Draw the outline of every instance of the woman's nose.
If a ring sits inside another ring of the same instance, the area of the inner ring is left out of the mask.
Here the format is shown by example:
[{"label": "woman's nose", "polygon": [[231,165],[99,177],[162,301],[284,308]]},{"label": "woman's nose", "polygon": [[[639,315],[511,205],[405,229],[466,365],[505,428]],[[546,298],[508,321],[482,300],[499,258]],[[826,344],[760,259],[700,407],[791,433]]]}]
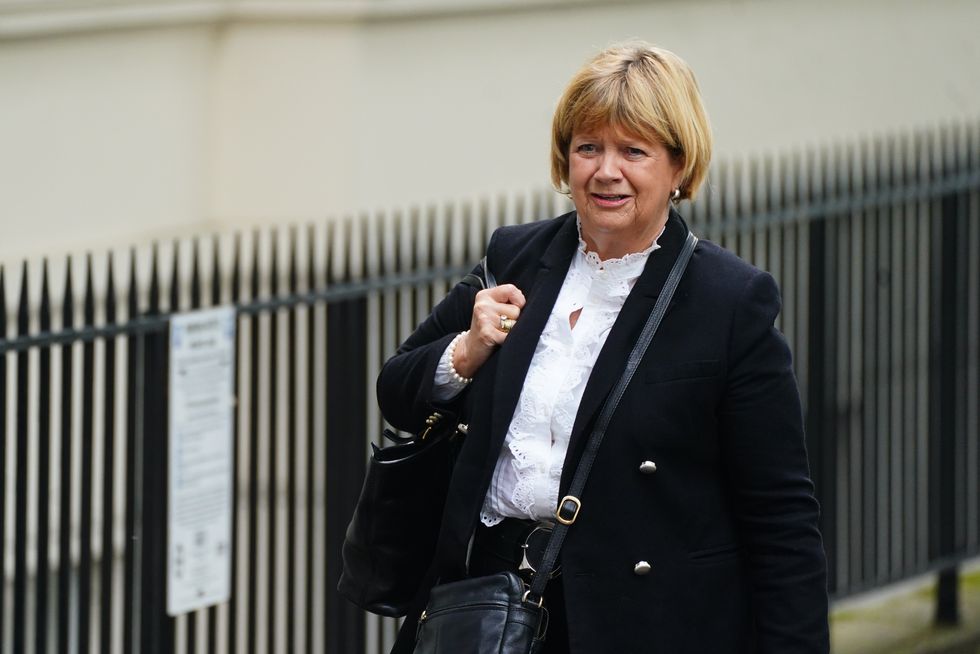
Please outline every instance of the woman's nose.
[{"label": "woman's nose", "polygon": [[599,167],[596,174],[599,180],[604,182],[620,180],[622,176],[621,167],[621,163],[618,154],[611,152],[607,152],[602,155],[599,162]]}]

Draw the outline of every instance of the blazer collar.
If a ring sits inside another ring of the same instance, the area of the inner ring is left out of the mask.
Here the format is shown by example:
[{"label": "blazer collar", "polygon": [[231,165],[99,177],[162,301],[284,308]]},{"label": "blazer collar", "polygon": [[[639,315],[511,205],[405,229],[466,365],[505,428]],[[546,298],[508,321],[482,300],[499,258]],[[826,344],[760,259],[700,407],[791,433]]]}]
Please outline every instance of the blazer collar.
[{"label": "blazer collar", "polygon": [[672,207],[664,230],[658,241],[660,248],[650,255],[644,269],[625,302],[599,354],[588,381],[581,400],[571,434],[560,486],[563,494],[569,485],[582,449],[605,399],[622,374],[628,357],[662,289],[672,267],[683,246],[689,230],[680,216]]},{"label": "blazer collar", "polygon": [[[479,391],[490,398],[489,405],[478,408],[484,415],[488,414],[489,429],[485,438],[474,440],[478,432],[471,430],[457,461],[453,477],[466,480],[446,498],[448,515],[466,516],[454,522],[444,523],[439,542],[439,559],[447,575],[461,574],[465,557],[465,546],[474,526],[488,488],[537,343],[557,298],[578,243],[574,212],[569,214],[539,258],[537,267],[531,266],[513,276],[506,274],[497,281],[514,283],[524,291],[527,302],[515,326],[499,349],[485,364],[489,388],[483,389],[483,379],[474,380],[474,385],[481,385],[469,392]],[[472,483],[475,477],[480,483]]]}]

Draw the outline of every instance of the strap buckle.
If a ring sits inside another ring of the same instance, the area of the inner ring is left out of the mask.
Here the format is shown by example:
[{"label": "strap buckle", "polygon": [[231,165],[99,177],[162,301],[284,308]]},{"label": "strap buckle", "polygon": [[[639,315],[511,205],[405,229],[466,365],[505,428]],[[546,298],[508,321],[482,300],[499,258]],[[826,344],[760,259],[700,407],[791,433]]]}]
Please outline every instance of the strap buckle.
[{"label": "strap buckle", "polygon": [[581,509],[581,502],[578,498],[571,495],[566,495],[559,503],[559,507],[556,512],[556,519],[561,523],[565,525],[572,525],[576,520]]},{"label": "strap buckle", "polygon": [[542,608],[544,602],[543,597],[539,597],[535,600],[530,589],[526,589],[522,597],[522,602],[531,604],[537,606],[538,608]]}]

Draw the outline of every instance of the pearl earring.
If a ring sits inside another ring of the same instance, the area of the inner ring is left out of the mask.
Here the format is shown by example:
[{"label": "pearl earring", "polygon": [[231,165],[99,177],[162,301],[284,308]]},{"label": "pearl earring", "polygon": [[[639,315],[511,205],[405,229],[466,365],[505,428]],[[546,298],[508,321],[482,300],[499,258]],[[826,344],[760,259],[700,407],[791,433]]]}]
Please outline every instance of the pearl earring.
[{"label": "pearl earring", "polygon": [[680,189],[676,187],[671,195],[671,201],[676,202],[680,197]]}]

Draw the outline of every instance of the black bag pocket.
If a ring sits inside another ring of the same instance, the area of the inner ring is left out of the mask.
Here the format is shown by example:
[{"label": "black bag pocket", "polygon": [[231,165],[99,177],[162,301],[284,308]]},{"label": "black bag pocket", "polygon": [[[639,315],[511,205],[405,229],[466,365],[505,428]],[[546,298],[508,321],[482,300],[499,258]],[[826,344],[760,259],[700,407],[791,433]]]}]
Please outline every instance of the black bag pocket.
[{"label": "black bag pocket", "polygon": [[420,618],[414,654],[535,654],[541,650],[547,625],[547,613],[545,608],[523,601],[525,586],[516,574],[509,572],[501,573],[438,585],[432,589],[428,605]]}]

